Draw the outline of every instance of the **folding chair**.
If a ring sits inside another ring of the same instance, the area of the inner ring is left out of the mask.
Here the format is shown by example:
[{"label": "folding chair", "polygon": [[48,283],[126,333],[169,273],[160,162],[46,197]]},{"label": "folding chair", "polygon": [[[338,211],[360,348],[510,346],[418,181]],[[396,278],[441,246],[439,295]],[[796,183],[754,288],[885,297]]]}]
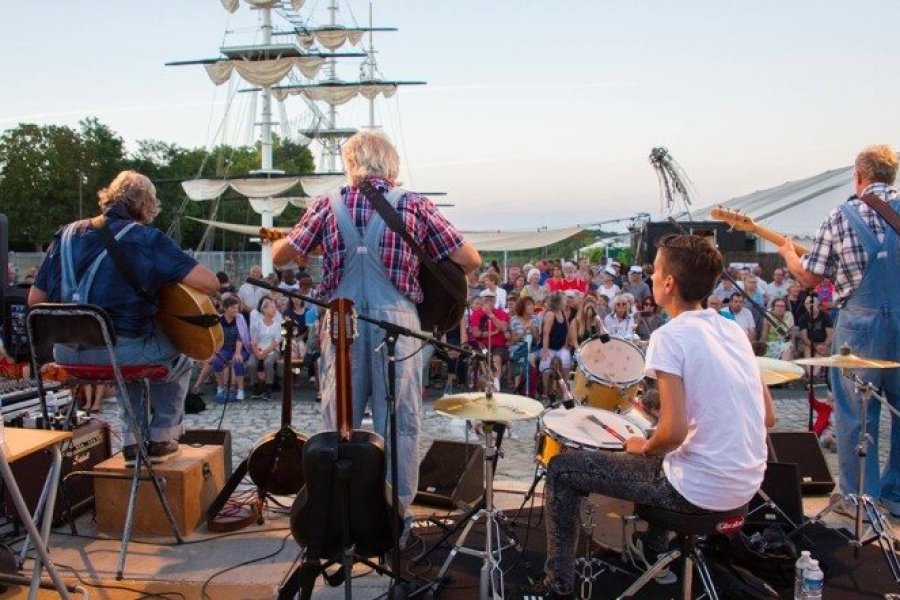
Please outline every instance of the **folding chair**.
[{"label": "folding chair", "polygon": [[[32,365],[40,396],[44,399],[44,379],[53,379],[68,385],[105,383],[117,385],[128,422],[137,442],[137,451],[132,475],[100,472],[83,472],[84,475],[120,479],[131,479],[132,483],[117,566],[117,579],[122,580],[127,550],[131,535],[139,485],[142,480],[151,481],[175,538],[180,545],[183,541],[164,493],[160,477],[156,475],[149,460],[150,382],[167,377],[168,367],[159,364],[137,365],[118,365],[114,351],[116,337],[113,324],[105,310],[96,305],[69,303],[41,303],[31,308],[27,316],[26,327],[32,350]],[[53,361],[53,348],[55,344],[66,344],[92,346],[107,349],[110,364],[58,364]],[[143,384],[142,407],[145,411],[144,427],[140,426],[128,397],[126,383],[139,381]]]}]

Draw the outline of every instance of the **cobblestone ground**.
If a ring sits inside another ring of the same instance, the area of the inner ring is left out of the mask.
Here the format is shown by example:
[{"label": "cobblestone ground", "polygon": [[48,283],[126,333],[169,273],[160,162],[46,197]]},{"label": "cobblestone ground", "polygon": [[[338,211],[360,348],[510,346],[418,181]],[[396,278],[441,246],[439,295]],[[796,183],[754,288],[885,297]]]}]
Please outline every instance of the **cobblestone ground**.
[{"label": "cobblestone ground", "polygon": [[[280,424],[280,394],[274,394],[272,401],[249,400],[221,405],[213,403],[211,399],[214,389],[208,386],[203,389],[208,408],[200,414],[186,415],[185,426],[189,429],[228,429],[232,432],[233,460],[235,466],[251,452],[255,444],[265,433],[277,430]],[[512,428],[512,436],[503,441],[503,457],[498,466],[497,486],[516,483],[516,487],[529,484],[534,476],[534,461],[536,420],[515,423]],[[775,430],[806,431],[809,413],[806,388],[798,383],[773,389],[778,419]],[[428,387],[424,401],[423,428],[420,444],[423,457],[434,439],[453,440],[465,440],[465,421],[440,416],[431,408],[433,401],[442,395],[443,388]],[[307,437],[321,430],[321,412],[314,398],[314,390],[303,376],[296,386],[293,391],[292,426]],[[115,401],[107,401],[100,416],[110,424],[114,432],[113,447],[114,451],[120,447],[119,434],[120,427]],[[832,473],[836,476],[836,455],[826,450],[824,454]],[[889,419],[883,416],[881,439],[888,440]],[[825,397],[825,386],[815,386],[818,397]],[[883,462],[887,454],[886,443],[879,450]],[[476,443],[480,441],[470,434],[470,441]]]}]

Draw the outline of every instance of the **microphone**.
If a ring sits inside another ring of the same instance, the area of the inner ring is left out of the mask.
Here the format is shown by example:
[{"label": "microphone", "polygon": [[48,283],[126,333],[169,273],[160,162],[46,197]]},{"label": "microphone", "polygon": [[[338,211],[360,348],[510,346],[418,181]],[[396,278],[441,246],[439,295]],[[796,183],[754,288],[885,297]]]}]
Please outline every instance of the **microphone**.
[{"label": "microphone", "polygon": [[598,333],[593,336],[594,339],[599,339],[603,345],[609,342],[611,338],[603,323],[603,319],[599,314],[595,318],[596,324],[597,322]]}]

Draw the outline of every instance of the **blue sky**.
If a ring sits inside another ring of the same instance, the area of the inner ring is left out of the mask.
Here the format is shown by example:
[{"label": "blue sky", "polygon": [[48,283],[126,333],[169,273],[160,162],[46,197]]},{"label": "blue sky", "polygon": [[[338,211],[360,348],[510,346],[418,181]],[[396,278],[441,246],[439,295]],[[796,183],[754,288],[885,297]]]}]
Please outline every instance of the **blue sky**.
[{"label": "blue sky", "polygon": [[[900,120],[893,116],[899,93],[892,48],[900,1],[759,1],[703,0],[610,2],[605,0],[455,0],[375,0],[376,23],[401,29],[376,38],[382,72],[388,77],[428,80],[429,86],[407,89],[379,106],[379,119],[403,151],[405,182],[418,189],[447,191],[448,216],[465,228],[510,228],[595,222],[645,211],[661,216],[657,179],[646,158],[652,146],[666,145],[693,182],[700,206],[849,164],[861,146],[900,139]],[[216,56],[229,28],[232,41],[254,26],[256,16],[243,5],[236,15],[228,15],[217,0],[72,0],[4,0],[0,36],[7,57],[0,100],[0,130],[24,121],[70,124],[93,114],[122,134],[131,146],[137,139],[154,138],[198,147],[212,140],[227,93],[211,84],[199,67],[163,67],[166,61]],[[364,106],[345,108],[349,125],[364,124]],[[354,0],[350,7],[363,22],[368,3]],[[307,0],[318,11],[325,0]]]}]

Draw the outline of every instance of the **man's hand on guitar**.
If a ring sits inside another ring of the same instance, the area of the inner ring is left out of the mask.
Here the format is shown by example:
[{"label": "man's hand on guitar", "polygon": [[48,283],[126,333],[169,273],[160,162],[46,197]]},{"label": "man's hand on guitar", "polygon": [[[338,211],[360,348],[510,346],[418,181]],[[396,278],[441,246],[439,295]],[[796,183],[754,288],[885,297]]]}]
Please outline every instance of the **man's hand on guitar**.
[{"label": "man's hand on guitar", "polygon": [[269,228],[261,227],[259,231],[259,236],[262,242],[271,243],[286,237],[286,234],[278,230],[273,228]]}]

